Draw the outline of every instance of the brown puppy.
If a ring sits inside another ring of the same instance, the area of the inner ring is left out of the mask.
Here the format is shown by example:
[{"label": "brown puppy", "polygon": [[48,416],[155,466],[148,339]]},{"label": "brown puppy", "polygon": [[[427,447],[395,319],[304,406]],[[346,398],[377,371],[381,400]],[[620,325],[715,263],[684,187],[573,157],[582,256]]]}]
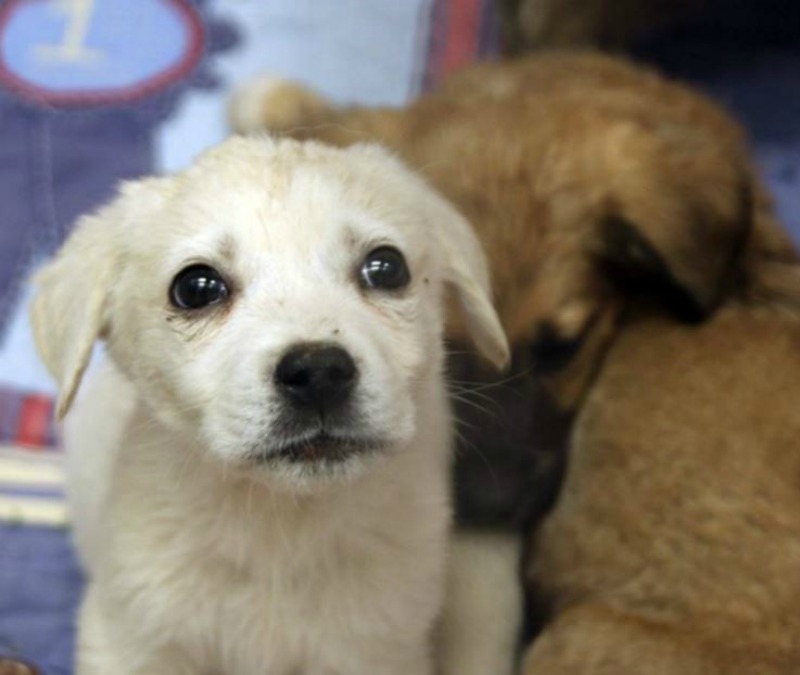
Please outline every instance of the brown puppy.
[{"label": "brown puppy", "polygon": [[800,276],[795,268],[792,298],[768,304],[737,294],[702,326],[681,326],[648,308],[631,314],[615,338],[578,417],[571,444],[570,468],[561,498],[539,534],[528,571],[528,582],[545,593],[550,615],[548,625],[527,656],[525,673],[675,675],[788,675],[800,672],[800,583],[796,572],[800,561],[800,393]]},{"label": "brown puppy", "polygon": [[[382,140],[425,174],[474,224],[492,261],[500,316],[515,348],[514,380],[493,391],[507,410],[512,399],[522,411],[541,391],[525,375],[536,367],[562,409],[578,414],[570,436],[570,465],[563,494],[536,539],[526,577],[543,602],[545,629],[525,660],[530,674],[649,673],[657,674],[788,673],[799,672],[800,589],[791,572],[800,562],[800,462],[791,444],[800,429],[800,395],[790,395],[800,377],[800,283],[795,254],[771,217],[768,201],[754,179],[739,127],[709,101],[648,71],[599,56],[552,54],[511,64],[483,65],[466,72],[404,110],[334,110],[321,98],[301,88],[283,85],[237,106],[236,117],[243,127],[269,126],[343,145],[368,136]],[[481,524],[535,522],[550,503],[530,501],[542,478],[552,492],[558,476],[558,433],[542,438],[522,420],[509,425],[501,413],[497,422],[486,416],[476,433],[464,432],[483,457],[508,459],[494,466],[502,480],[475,481],[480,488],[458,497],[462,517]],[[457,342],[464,331],[454,322],[450,335]]]}]

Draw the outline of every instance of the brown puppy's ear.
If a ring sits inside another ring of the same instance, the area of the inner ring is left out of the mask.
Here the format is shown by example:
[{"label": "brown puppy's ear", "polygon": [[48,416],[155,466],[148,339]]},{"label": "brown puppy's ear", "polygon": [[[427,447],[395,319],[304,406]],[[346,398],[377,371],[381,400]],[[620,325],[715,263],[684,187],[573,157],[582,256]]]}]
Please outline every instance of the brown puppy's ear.
[{"label": "brown puppy's ear", "polygon": [[583,139],[574,132],[569,140],[576,150],[548,171],[554,181],[549,198],[550,229],[541,244],[541,260],[530,296],[519,309],[521,326],[512,326],[511,334],[524,334],[524,324],[530,337],[531,360],[537,370],[547,377],[560,403],[571,406],[585,390],[616,331],[619,317],[633,298],[670,311],[678,320],[699,321],[709,315],[726,297],[738,289],[746,273],[753,218],[752,181],[744,153],[733,143],[715,138],[693,127],[671,126],[655,127],[631,120],[611,121],[599,132],[590,124]]},{"label": "brown puppy's ear", "polygon": [[35,293],[30,312],[30,319],[36,344],[40,357],[59,385],[57,416],[60,420],[69,410],[91,357],[94,343],[111,329],[110,303],[115,275],[121,263],[120,233],[127,227],[136,227],[138,218],[134,215],[153,203],[156,193],[148,188],[163,179],[152,179],[124,185],[117,200],[95,213],[79,220],[73,233],[55,257],[34,276]]},{"label": "brown puppy's ear", "polygon": [[691,131],[671,128],[668,134],[631,135],[628,159],[619,159],[625,147],[616,149],[616,163],[608,167],[614,178],[598,223],[599,260],[611,279],[625,292],[643,295],[664,304],[683,320],[701,320],[710,314],[741,280],[744,272],[743,253],[753,229],[753,182],[745,159],[739,151],[720,141],[698,136]]},{"label": "brown puppy's ear", "polygon": [[[674,250],[668,245],[659,250],[646,237],[639,226],[620,217],[613,216],[604,220],[601,229],[605,247],[600,260],[605,272],[614,283],[625,292],[650,298],[668,309],[679,319],[688,322],[702,321],[713,310],[733,281],[733,259],[735,247],[716,259],[710,252],[704,262],[700,253],[703,249],[702,244],[698,243],[698,254],[693,253],[691,245],[683,245]],[[706,268],[701,267],[705,261]]]}]

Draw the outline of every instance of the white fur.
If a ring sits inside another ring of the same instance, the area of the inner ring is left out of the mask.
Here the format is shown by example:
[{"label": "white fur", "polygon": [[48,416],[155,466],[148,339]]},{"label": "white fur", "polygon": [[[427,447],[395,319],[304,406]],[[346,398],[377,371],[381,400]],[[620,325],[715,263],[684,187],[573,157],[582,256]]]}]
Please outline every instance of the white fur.
[{"label": "white fur", "polygon": [[[456,212],[395,160],[374,145],[338,150],[316,144],[266,139],[230,139],[180,175],[127,185],[114,203],[81,221],[58,257],[40,273],[31,317],[40,353],[61,386],[60,413],[69,411],[96,338],[104,338],[110,359],[77,402],[66,426],[75,539],[91,578],[80,614],[78,675],[294,675],[425,675],[432,672],[431,632],[441,608],[449,507],[450,416],[442,376],[442,287],[449,282],[461,298],[485,354],[499,363],[507,356],[505,340],[489,300],[488,274],[474,235]],[[251,462],[254,451],[278,443],[279,408],[271,374],[287,347],[305,341],[335,341],[352,353],[360,374],[355,396],[364,433],[383,438],[386,448],[372,456],[314,468]],[[168,306],[170,280],[184,266],[198,261],[214,265],[229,277],[233,290],[228,307],[188,317]],[[367,251],[379,244],[392,244],[403,250],[412,273],[411,287],[399,294],[365,291],[357,284],[357,270]]]},{"label": "white fur", "polygon": [[488,530],[483,531],[462,529],[455,532],[450,545],[445,606],[442,624],[441,649],[442,675],[512,675],[516,670],[517,653],[523,618],[523,591],[520,578],[521,552],[521,534]]}]

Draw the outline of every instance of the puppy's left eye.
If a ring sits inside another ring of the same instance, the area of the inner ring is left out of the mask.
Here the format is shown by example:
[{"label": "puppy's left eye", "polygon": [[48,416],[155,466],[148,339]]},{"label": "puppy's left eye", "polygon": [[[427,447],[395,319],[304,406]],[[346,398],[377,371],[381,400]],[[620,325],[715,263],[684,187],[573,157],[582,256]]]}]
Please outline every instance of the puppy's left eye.
[{"label": "puppy's left eye", "polygon": [[219,273],[213,268],[207,265],[198,264],[187,267],[177,274],[172,283],[169,295],[171,303],[178,308],[188,310],[195,310],[224,301],[229,295],[228,287]]},{"label": "puppy's left eye", "polygon": [[410,273],[402,253],[396,248],[389,246],[381,246],[370,252],[365,259],[360,270],[360,279],[362,286],[371,289],[396,290],[407,286],[410,281]]}]

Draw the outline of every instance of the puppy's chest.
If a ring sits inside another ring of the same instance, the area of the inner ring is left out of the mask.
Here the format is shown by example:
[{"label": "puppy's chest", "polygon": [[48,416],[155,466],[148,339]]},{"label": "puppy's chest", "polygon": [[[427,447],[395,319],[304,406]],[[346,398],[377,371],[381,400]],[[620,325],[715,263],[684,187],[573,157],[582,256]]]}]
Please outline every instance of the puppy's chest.
[{"label": "puppy's chest", "polygon": [[[176,639],[192,658],[216,675],[255,675],[265,672],[290,675],[304,671],[307,663],[314,658],[309,647],[318,641],[323,644],[331,639],[332,625],[324,615],[331,594],[317,583],[314,572],[303,573],[290,565],[277,566],[263,559],[263,568],[244,570],[225,569],[227,564],[202,563],[194,571],[194,584],[187,584],[181,589],[182,601],[172,611],[184,629]],[[322,605],[317,606],[314,598],[319,594]],[[197,597],[200,590],[208,595],[203,598]]]},{"label": "puppy's chest", "polygon": [[255,519],[236,526],[229,525],[227,530],[210,527],[181,532],[151,529],[148,550],[158,552],[127,571],[128,599],[137,598],[131,609],[136,614],[142,606],[151,617],[154,634],[166,634],[206,672],[216,675],[289,675],[326,672],[323,667],[340,661],[342,652],[350,657],[367,646],[391,641],[418,612],[421,626],[436,604],[437,568],[420,560],[417,566],[396,556],[397,541],[381,532],[357,527],[307,527],[292,521],[267,526]]},{"label": "puppy's chest", "polygon": [[[182,475],[164,458],[150,459],[145,450],[132,458],[136,469],[122,473],[107,520],[115,524],[108,543],[112,558],[102,561],[104,585],[122,622],[144,632],[143,640],[175,646],[195,663],[197,675],[280,675],[376,672],[352,667],[375,652],[397,651],[397,642],[420,641],[431,625],[440,606],[447,518],[444,472],[426,471],[421,478],[405,479],[401,459],[362,482],[309,503],[246,484],[238,490],[211,474]],[[412,455],[402,462],[420,463]]]}]

